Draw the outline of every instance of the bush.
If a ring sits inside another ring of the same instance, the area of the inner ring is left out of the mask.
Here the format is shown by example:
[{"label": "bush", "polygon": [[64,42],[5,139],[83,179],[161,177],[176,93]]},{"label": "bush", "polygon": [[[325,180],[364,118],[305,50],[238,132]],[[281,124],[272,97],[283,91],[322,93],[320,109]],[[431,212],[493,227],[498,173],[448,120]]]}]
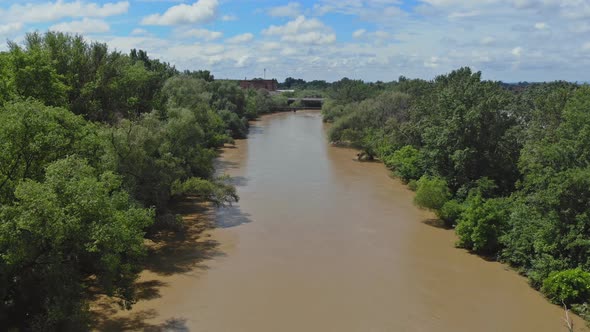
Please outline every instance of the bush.
[{"label": "bush", "polygon": [[446,202],[442,207],[438,213],[438,217],[445,222],[448,226],[454,225],[461,216],[465,209],[464,205],[460,203],[457,200],[453,199]]},{"label": "bush", "polygon": [[546,295],[548,299],[557,304],[565,303],[566,305],[577,304],[581,304],[588,301],[590,298],[590,274],[580,268],[551,272],[549,276],[545,279],[541,290]]},{"label": "bush", "polygon": [[451,195],[450,191],[445,180],[441,178],[437,177],[422,176],[417,183],[418,186],[414,200],[417,205],[421,207],[436,211],[441,209],[446,202],[450,199]]},{"label": "bush", "polygon": [[408,185],[408,188],[413,191],[417,191],[418,187],[418,181],[416,180],[410,180],[407,185]]},{"label": "bush", "polygon": [[389,168],[393,169],[396,175],[406,181],[419,178],[424,174],[423,159],[421,152],[412,146],[408,145],[396,151],[391,158],[388,159],[386,164]]},{"label": "bush", "polygon": [[500,248],[500,238],[507,229],[509,213],[506,199],[502,198],[485,200],[479,194],[468,199],[466,208],[457,223],[456,232],[459,237],[458,246],[483,254],[494,254],[498,252]]}]

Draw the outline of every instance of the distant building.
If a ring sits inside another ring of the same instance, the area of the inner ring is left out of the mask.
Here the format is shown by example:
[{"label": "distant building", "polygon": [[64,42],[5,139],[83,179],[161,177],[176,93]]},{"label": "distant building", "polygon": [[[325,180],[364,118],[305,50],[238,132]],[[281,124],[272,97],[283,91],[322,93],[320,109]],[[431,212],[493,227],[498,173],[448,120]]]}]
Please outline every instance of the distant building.
[{"label": "distant building", "polygon": [[251,80],[243,80],[239,81],[239,84],[241,88],[246,89],[264,89],[270,91],[276,91],[278,87],[278,81],[275,79],[270,80],[260,79],[255,79]]}]

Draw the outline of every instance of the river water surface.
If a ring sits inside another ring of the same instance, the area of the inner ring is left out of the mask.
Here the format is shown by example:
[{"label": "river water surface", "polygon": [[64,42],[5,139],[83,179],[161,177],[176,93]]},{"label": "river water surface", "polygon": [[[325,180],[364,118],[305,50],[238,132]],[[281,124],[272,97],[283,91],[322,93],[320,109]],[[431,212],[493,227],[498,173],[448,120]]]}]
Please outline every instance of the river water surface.
[{"label": "river water surface", "polygon": [[[354,150],[331,147],[327,142],[320,114],[316,112],[272,114],[253,124],[249,139],[238,141],[235,148],[226,149],[219,161],[219,169],[233,177],[241,199],[235,206],[217,211],[215,221],[218,227],[204,233],[197,247],[184,245],[173,249],[159,264],[176,264],[177,269],[147,269],[139,280],[152,288],[131,312],[114,314],[103,328],[196,331],[471,331],[564,331],[563,310],[550,304],[521,277],[501,264],[487,261],[454,247],[455,237],[452,231],[439,228],[432,215],[415,207],[412,202],[413,193],[391,176],[381,163],[356,163]],[[576,318],[577,329],[585,325]]]}]

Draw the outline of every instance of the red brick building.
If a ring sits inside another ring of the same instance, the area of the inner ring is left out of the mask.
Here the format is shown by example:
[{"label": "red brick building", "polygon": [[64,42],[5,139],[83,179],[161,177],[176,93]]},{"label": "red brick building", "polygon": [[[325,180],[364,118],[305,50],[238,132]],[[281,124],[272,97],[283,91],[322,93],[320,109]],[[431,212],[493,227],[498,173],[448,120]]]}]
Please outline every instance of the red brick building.
[{"label": "red brick building", "polygon": [[243,80],[239,81],[239,84],[241,88],[246,89],[265,89],[269,91],[276,91],[278,87],[278,81],[275,79],[270,80],[260,79],[255,79],[251,80]]}]

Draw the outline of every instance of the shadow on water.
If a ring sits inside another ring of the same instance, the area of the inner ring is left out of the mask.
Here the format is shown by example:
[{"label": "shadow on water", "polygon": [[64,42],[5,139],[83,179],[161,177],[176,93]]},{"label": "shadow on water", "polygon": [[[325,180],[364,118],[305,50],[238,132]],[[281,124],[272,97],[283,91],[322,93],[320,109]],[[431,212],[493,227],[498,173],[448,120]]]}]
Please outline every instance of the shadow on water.
[{"label": "shadow on water", "polygon": [[[257,125],[251,125],[249,128],[248,135],[250,139],[252,135],[261,134],[264,130],[263,126]],[[254,121],[257,122],[261,120],[259,120]]]},{"label": "shadow on water", "polygon": [[146,281],[136,282],[135,286],[136,288],[136,298],[138,301],[155,299],[161,297],[160,291],[159,289],[167,286],[167,283],[157,280],[150,280]]},{"label": "shadow on water", "polygon": [[454,227],[450,226],[443,221],[444,220],[436,219],[427,219],[421,222],[424,224],[435,228],[447,230],[452,230],[453,228]]},{"label": "shadow on water", "polygon": [[215,169],[216,169],[218,173],[222,173],[232,169],[236,169],[240,167],[239,163],[226,160],[224,160],[217,158],[214,162]]},{"label": "shadow on water", "polygon": [[236,187],[241,187],[246,186],[248,182],[248,178],[241,176],[236,176],[232,177],[226,182]]},{"label": "shadow on water", "polygon": [[100,316],[104,315],[106,317],[101,317],[100,322],[95,326],[96,330],[112,332],[119,331],[139,331],[162,332],[179,332],[190,331],[186,324],[186,319],[178,318],[167,319],[163,324],[151,324],[146,322],[146,321],[157,317],[157,311],[152,309],[140,311],[127,317],[112,319],[108,316],[117,312],[111,308],[106,308]]},{"label": "shadow on water", "polygon": [[251,222],[250,215],[243,212],[241,210],[238,206],[229,206],[224,208],[218,209],[215,220],[215,226],[221,228],[226,228],[235,227],[247,223]]},{"label": "shadow on water", "polygon": [[[144,269],[155,275],[149,274],[135,283],[136,298],[137,302],[154,300],[161,297],[161,289],[169,286],[166,282],[159,280],[160,276],[170,276],[176,274],[189,274],[196,270],[208,270],[207,260],[225,255],[219,248],[219,243],[211,238],[204,231],[215,227],[228,228],[250,222],[249,216],[241,211],[238,206],[232,206],[216,209],[191,197],[172,203],[171,211],[183,216],[183,224],[178,230],[161,230],[151,238]],[[154,310],[144,310],[123,316],[117,314],[122,310],[117,299],[109,298],[99,294],[94,294],[93,308],[91,317],[93,329],[100,331],[173,331],[189,331],[185,319],[179,318],[170,319],[161,324],[152,324],[147,322],[158,317],[158,313]]]}]

